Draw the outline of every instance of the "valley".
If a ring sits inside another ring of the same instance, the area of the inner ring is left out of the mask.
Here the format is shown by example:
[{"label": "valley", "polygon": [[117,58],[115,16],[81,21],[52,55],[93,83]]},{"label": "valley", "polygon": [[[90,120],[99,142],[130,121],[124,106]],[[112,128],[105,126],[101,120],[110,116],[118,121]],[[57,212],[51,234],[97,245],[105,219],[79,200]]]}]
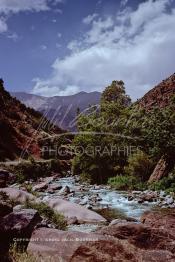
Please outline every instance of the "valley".
[{"label": "valley", "polygon": [[[102,94],[98,109],[93,110],[89,108],[86,114],[79,113],[77,119],[77,131],[72,133],[64,130],[57,126],[55,121],[44,119],[45,124],[41,126],[42,115],[13,98],[5,90],[1,80],[1,123],[6,122],[10,126],[9,133],[9,146],[5,145],[2,135],[0,146],[1,153],[0,174],[0,217],[1,221],[0,232],[0,257],[2,261],[9,261],[13,258],[21,262],[26,255],[26,261],[57,261],[58,255],[66,261],[88,261],[89,257],[96,259],[105,255],[107,262],[119,255],[123,261],[150,261],[149,254],[156,255],[158,261],[174,261],[174,233],[175,223],[174,160],[174,127],[173,122],[169,125],[174,118],[173,112],[174,108],[173,99],[175,87],[175,75],[172,75],[136,103],[132,103],[129,97],[125,93],[123,81],[113,81]],[[55,146],[64,151],[54,157],[53,153]],[[15,106],[15,119],[7,105]],[[74,243],[68,251],[68,245],[63,245],[64,241]],[[157,128],[155,121],[163,122],[161,129]],[[162,98],[154,95],[154,91],[162,94]],[[140,120],[150,127],[148,128],[140,125]],[[166,146],[162,147],[162,139],[166,139]],[[31,140],[32,134],[36,131],[37,135]],[[155,114],[159,114],[160,119],[155,119]],[[10,141],[16,141],[13,148]],[[133,150],[122,150],[127,147]],[[25,127],[25,131],[21,129],[21,125]],[[171,144],[167,139],[171,136]],[[157,139],[152,140],[154,136],[155,133]],[[152,101],[147,108],[148,101]],[[35,124],[36,118],[39,128]],[[113,150],[109,151],[109,144]],[[169,89],[171,84],[171,96]],[[1,133],[5,130],[1,127]],[[11,245],[16,246],[12,250]],[[22,249],[22,254],[18,251]],[[162,127],[164,131],[162,136]]]}]

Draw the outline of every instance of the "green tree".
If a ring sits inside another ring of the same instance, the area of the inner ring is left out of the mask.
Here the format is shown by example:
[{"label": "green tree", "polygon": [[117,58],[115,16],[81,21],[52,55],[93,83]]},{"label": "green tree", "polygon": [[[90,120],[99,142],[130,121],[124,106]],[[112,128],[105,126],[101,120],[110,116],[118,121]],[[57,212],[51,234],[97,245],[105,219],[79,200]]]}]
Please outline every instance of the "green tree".
[{"label": "green tree", "polygon": [[[73,170],[74,174],[82,174],[83,179],[87,176],[88,180],[92,183],[103,183],[107,182],[108,178],[112,176],[116,175],[121,172],[124,167],[126,160],[126,156],[120,156],[116,153],[111,154],[111,148],[113,145],[118,146],[122,146],[126,143],[125,139],[121,138],[121,130],[122,130],[124,121],[123,120],[127,114],[127,107],[130,102],[129,97],[125,93],[124,83],[121,81],[113,81],[111,85],[105,89],[102,95],[100,106],[99,108],[91,107],[89,110],[88,114],[80,114],[78,120],[78,128],[79,134],[75,137],[74,142],[74,146],[78,148],[82,147],[86,152],[82,154],[81,153],[77,153],[73,161]],[[89,148],[92,152],[86,153]]]},{"label": "green tree", "polygon": [[122,81],[113,81],[111,85],[105,88],[104,92],[102,93],[101,102],[102,103],[110,102],[111,103],[117,103],[122,106],[129,106],[131,104],[131,100],[129,96],[126,95],[125,90],[124,82]]},{"label": "green tree", "polygon": [[147,154],[140,150],[139,150],[134,154],[130,155],[128,159],[128,164],[125,168],[125,171],[128,176],[136,177],[138,182],[139,181],[143,182],[147,181],[150,176],[152,171],[153,171],[154,165],[153,161],[151,160]]}]

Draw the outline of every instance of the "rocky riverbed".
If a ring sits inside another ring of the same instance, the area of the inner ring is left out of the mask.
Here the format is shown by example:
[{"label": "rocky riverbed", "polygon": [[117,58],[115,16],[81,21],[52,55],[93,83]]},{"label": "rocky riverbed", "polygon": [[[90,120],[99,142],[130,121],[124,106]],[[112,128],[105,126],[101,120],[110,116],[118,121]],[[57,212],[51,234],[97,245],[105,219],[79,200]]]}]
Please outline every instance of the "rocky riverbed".
[{"label": "rocky riverbed", "polygon": [[[142,261],[148,262],[153,261],[163,262],[166,261],[175,261],[175,240],[174,236],[175,232],[175,218],[174,195],[167,195],[163,192],[144,191],[120,192],[114,190],[108,186],[100,185],[101,186],[93,185],[81,184],[78,178],[69,176],[62,178],[58,174],[48,178],[44,178],[37,182],[29,181],[22,185],[16,184],[9,185],[6,182],[2,181],[3,188],[0,188],[1,195],[5,192],[9,200],[0,200],[0,261],[12,261],[9,255],[9,247],[13,239],[27,239],[24,243],[20,243],[28,254],[34,256],[36,262],[45,261],[58,261],[58,257],[64,262],[73,261],[129,261],[137,262]],[[68,226],[66,231],[57,229],[51,222],[45,221],[36,209],[29,209],[24,206],[27,200],[36,203],[44,203],[57,213],[61,213],[65,216]],[[12,203],[19,203],[12,207]],[[6,175],[4,172],[1,180]]]},{"label": "rocky riverbed", "polygon": [[[122,219],[135,221],[135,222],[139,221],[143,213],[150,210],[155,207],[166,207],[171,208],[175,207],[175,202],[173,196],[164,194],[166,192],[144,191],[134,191],[130,193],[126,192],[122,192],[113,190],[110,186],[102,185],[93,185],[81,184],[78,177],[67,176],[63,178],[57,177],[52,177],[43,179],[38,183],[33,185],[33,191],[39,194],[39,199],[44,202],[49,203],[59,198],[79,205],[89,210],[92,210],[100,214],[106,218],[109,223],[113,220],[118,219]],[[91,232],[95,230],[99,227],[99,223],[90,223],[86,222],[82,223],[77,223],[76,214],[69,221],[68,231],[72,231],[73,230],[85,232]]]}]

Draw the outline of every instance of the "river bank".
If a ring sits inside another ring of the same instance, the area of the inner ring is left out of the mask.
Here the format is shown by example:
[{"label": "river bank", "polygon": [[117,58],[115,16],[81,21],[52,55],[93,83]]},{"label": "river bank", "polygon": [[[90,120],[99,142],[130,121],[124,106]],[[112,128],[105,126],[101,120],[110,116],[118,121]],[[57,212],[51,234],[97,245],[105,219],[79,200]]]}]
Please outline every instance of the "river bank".
[{"label": "river bank", "polygon": [[[100,258],[105,256],[105,260],[111,262],[113,258],[119,257],[123,261],[141,261],[150,262],[153,256],[155,261],[173,261],[174,257],[174,241],[175,217],[174,198],[165,194],[164,192],[146,191],[135,191],[131,192],[117,191],[109,186],[103,185],[95,185],[81,184],[78,177],[74,177],[68,172],[66,177],[61,177],[58,173],[51,177],[41,178],[36,182],[28,181],[22,184],[12,184],[0,189],[1,192],[5,193],[11,201],[0,201],[2,211],[0,215],[1,223],[0,231],[1,235],[1,250],[0,254],[8,260],[5,261],[11,261],[8,253],[10,244],[13,239],[28,239],[27,243],[20,242],[20,247],[24,245],[24,251],[27,252],[28,261],[58,261],[58,256],[66,262],[71,261],[105,261]],[[48,214],[64,214],[65,222],[59,219],[59,226],[62,225],[62,229],[58,229],[56,225],[50,220],[45,218],[40,214],[39,209],[43,209],[43,206]],[[30,206],[26,207],[26,203],[35,203]],[[87,260],[90,255],[91,260]],[[21,262],[21,258],[16,260]],[[2,239],[6,239],[5,243]],[[35,260],[32,260],[34,255]],[[67,227],[65,228],[66,221]]]},{"label": "river bank", "polygon": [[[28,181],[22,185],[14,184],[9,187],[19,189],[26,190],[26,188],[31,188],[29,193],[37,194],[37,198],[41,201],[47,204],[47,203],[55,201],[58,199],[66,200],[73,204],[76,204],[82,207],[95,212],[101,215],[106,219],[108,224],[117,219],[131,220],[136,222],[140,222],[139,221],[144,212],[149,211],[155,208],[175,208],[175,203],[174,198],[170,195],[166,195],[166,193],[162,191],[161,192],[153,191],[135,191],[131,192],[121,191],[117,191],[113,189],[109,186],[103,185],[95,185],[81,184],[78,177],[74,177],[67,173],[67,177],[63,177],[55,176],[47,178],[41,178],[39,182],[35,183]],[[99,228],[98,223],[78,223],[75,214],[69,222],[68,229],[70,231],[92,232]]]}]

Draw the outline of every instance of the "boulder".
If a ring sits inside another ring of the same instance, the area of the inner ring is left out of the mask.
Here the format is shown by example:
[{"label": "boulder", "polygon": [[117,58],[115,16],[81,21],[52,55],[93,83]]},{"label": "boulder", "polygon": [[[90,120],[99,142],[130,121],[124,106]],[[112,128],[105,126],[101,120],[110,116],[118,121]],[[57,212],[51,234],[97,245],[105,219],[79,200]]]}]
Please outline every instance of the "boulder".
[{"label": "boulder", "polygon": [[[70,262],[81,262],[79,261],[88,262],[94,261],[103,262],[110,262],[114,261],[119,262],[123,261],[128,262],[140,262],[138,261],[147,262],[163,262],[167,261],[174,262],[174,257],[172,253],[168,250],[157,248],[159,249],[155,249],[155,246],[151,247],[152,243],[152,239],[149,245],[148,250],[144,248],[139,248],[137,243],[140,239],[134,239],[134,229],[132,232],[132,237],[133,243],[131,243],[126,239],[129,238],[129,234],[125,235],[125,239],[118,239],[115,237],[108,234],[104,235],[94,233],[72,232],[60,231],[60,230],[44,228],[39,228],[34,231],[27,249],[28,253],[35,256],[36,262],[45,261],[50,261],[55,262],[59,261]],[[147,239],[147,245],[149,242]],[[138,233],[136,231],[136,236]],[[111,230],[112,233],[112,227]]]},{"label": "boulder", "polygon": [[13,210],[14,212],[19,211],[20,211],[25,207],[22,205],[15,205],[13,208]]},{"label": "boulder", "polygon": [[79,232],[70,232],[62,231],[55,229],[39,228],[33,232],[31,239],[38,239],[38,241],[30,242],[28,246],[27,251],[29,254],[33,254],[35,257],[40,256],[40,260],[42,256],[45,259],[49,259],[45,261],[49,261],[52,259],[53,262],[55,261],[57,262],[60,258],[64,261],[69,261],[69,260],[76,250],[81,244],[82,242],[88,238],[98,239],[99,238],[93,235],[95,234],[90,234]]},{"label": "boulder", "polygon": [[69,187],[70,186],[66,186],[60,190],[60,194],[67,195],[71,193],[71,191]]},{"label": "boulder", "polygon": [[124,243],[118,242],[114,240],[109,240],[103,241],[99,240],[98,242],[85,243],[80,246],[75,252],[71,259],[68,261],[73,262],[81,262],[79,261],[88,262],[94,261],[99,262],[114,262],[112,261],[119,262],[163,262],[167,261],[170,262],[174,262],[174,256],[169,252],[165,250],[155,250],[147,251],[139,249],[137,249],[133,246],[128,244],[129,243]]},{"label": "boulder", "polygon": [[42,260],[43,261],[51,261],[53,262],[62,261],[66,262],[71,261],[78,261],[76,262],[85,261],[103,261],[107,262],[118,261],[135,262],[134,257],[132,253],[128,250],[124,249],[121,243],[115,239],[103,236],[97,235],[93,233],[73,232],[66,232],[53,229],[41,228],[34,231],[32,235],[32,239],[39,239],[39,241],[31,241],[28,246],[27,251],[30,254],[34,255],[38,262]]},{"label": "boulder", "polygon": [[111,221],[109,225],[109,226],[118,225],[116,224],[126,223],[127,221],[128,220],[119,219],[115,219]]},{"label": "boulder", "polygon": [[166,196],[165,199],[166,204],[169,205],[173,204],[174,202],[174,201],[173,197],[169,196]]},{"label": "boulder", "polygon": [[[137,258],[137,253],[134,254],[133,249],[133,248],[128,245],[129,246],[124,246],[121,242],[116,239],[112,239],[108,238],[109,239],[101,240],[101,239],[97,241],[93,242],[94,241],[83,243],[81,244],[74,253],[69,261],[72,262],[81,262],[79,261],[88,262],[114,262],[112,261],[119,262],[133,262],[140,261],[135,259],[136,256]],[[139,260],[142,261],[144,260]]]},{"label": "boulder", "polygon": [[1,226],[4,227],[5,230],[10,232],[13,237],[16,236],[22,236],[27,238],[28,235],[28,238],[31,234],[34,228],[37,224],[37,223],[41,222],[42,219],[37,211],[32,209],[21,209],[23,210],[13,212],[4,217],[3,218],[1,221]]},{"label": "boulder", "polygon": [[9,179],[9,172],[5,170],[0,169],[0,188],[3,188],[7,186],[7,183]]},{"label": "boulder", "polygon": [[88,199],[84,199],[78,204],[83,205],[87,205],[88,203]]},{"label": "boulder", "polygon": [[[36,210],[28,209],[24,209],[18,212],[13,212],[2,218],[1,217],[0,224],[0,253],[7,253],[9,249],[10,245],[13,241],[17,241],[17,246],[18,244],[21,248],[22,246],[25,248],[35,227],[41,220],[40,216]],[[19,239],[24,239],[22,240]]]},{"label": "boulder", "polygon": [[88,203],[85,207],[90,210],[92,210],[94,208],[89,204]]},{"label": "boulder", "polygon": [[0,169],[0,188],[2,188],[6,187],[9,182],[10,184],[15,182],[16,177],[17,176],[13,174],[6,170]]},{"label": "boulder", "polygon": [[141,222],[145,224],[143,225],[149,226],[153,228],[159,229],[164,231],[171,235],[174,235],[175,237],[175,208],[171,208],[173,209],[162,209],[158,211],[148,211],[143,214],[141,218]]},{"label": "boulder", "polygon": [[54,180],[60,179],[62,176],[62,174],[60,173],[55,173],[57,174],[53,173]]},{"label": "boulder", "polygon": [[72,217],[67,219],[67,224],[70,225],[78,224],[78,220],[76,216]]},{"label": "boulder", "polygon": [[12,206],[9,204],[3,201],[0,201],[0,218],[5,216],[12,212],[13,210]]},{"label": "boulder", "polygon": [[54,183],[56,184],[52,184],[49,186],[49,190],[50,189],[54,191],[57,190],[61,190],[62,189],[62,185],[58,183]]},{"label": "boulder", "polygon": [[140,249],[151,250],[164,250],[168,251],[173,254],[174,250],[174,244],[175,236],[170,236],[166,231],[157,229],[156,228],[152,228],[148,226],[144,226],[143,224],[138,224],[130,222],[125,222],[127,223],[119,223],[115,225],[109,226],[108,226],[97,231],[99,235],[106,235],[114,237],[119,239],[123,241],[127,241],[130,244]]},{"label": "boulder", "polygon": [[144,199],[143,198],[139,198],[138,201],[139,205],[140,204],[144,203]]},{"label": "boulder", "polygon": [[134,200],[134,196],[131,194],[129,194],[128,197],[128,201],[130,201]]},{"label": "boulder", "polygon": [[31,194],[21,190],[14,188],[2,188],[4,189],[0,189],[0,192],[5,192],[11,200],[12,200],[18,203],[22,203],[22,204],[29,200],[32,201],[36,199],[36,197]]},{"label": "boulder", "polygon": [[44,183],[40,183],[34,186],[33,189],[34,192],[38,191],[39,192],[45,191],[48,187],[48,183],[46,182],[42,182]]},{"label": "boulder", "polygon": [[107,220],[100,215],[96,213],[81,206],[74,203],[68,202],[70,201],[63,200],[59,198],[55,198],[48,201],[48,205],[52,208],[57,212],[62,213],[65,217],[70,218],[75,216],[75,214],[77,218],[79,223],[103,223]]}]

